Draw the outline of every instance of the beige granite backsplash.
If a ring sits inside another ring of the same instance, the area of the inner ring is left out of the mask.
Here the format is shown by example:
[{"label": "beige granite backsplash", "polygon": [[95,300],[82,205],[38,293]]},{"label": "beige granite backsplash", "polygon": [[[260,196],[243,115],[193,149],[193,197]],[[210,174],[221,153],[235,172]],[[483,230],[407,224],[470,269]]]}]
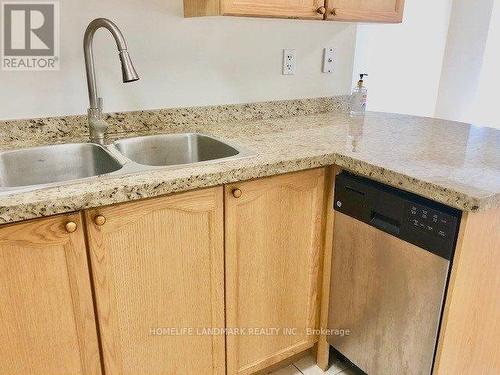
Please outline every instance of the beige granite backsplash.
[{"label": "beige granite backsplash", "polygon": [[[333,112],[344,112],[348,110],[349,96],[337,96],[318,98],[276,101],[247,104],[241,104],[150,110],[141,111],[121,112],[106,114],[106,120],[109,124],[108,135],[110,139],[145,134],[151,134],[165,132],[197,131],[197,125],[201,125],[205,128],[211,124],[225,123],[233,121],[260,120]],[[42,118],[36,119],[0,121],[0,150],[4,150],[41,145],[74,142],[86,142],[88,138],[87,116],[83,115],[70,116]]]}]

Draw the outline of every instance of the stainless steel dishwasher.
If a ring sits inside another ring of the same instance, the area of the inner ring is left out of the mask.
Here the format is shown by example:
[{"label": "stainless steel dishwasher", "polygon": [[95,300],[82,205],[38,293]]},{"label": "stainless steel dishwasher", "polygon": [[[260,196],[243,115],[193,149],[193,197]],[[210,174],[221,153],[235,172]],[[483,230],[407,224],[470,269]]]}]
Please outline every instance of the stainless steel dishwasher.
[{"label": "stainless steel dishwasher", "polygon": [[336,179],[333,259],[329,317],[329,343],[339,352],[360,369],[369,375],[431,375],[451,261],[454,251],[461,215],[460,211],[412,194],[363,178],[343,172]]}]

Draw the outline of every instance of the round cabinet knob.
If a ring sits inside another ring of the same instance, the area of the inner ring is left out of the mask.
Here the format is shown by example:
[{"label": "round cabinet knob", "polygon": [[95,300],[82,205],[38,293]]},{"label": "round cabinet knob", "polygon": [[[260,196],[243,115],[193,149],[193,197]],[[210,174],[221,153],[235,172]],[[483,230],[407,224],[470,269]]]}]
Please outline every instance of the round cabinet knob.
[{"label": "round cabinet knob", "polygon": [[331,15],[336,16],[337,16],[337,10],[334,8],[333,10],[332,8]]},{"label": "round cabinet knob", "polygon": [[234,198],[240,198],[242,195],[242,191],[239,189],[237,188],[232,190],[232,194]]},{"label": "round cabinet knob", "polygon": [[326,13],[326,8],[323,6],[322,6],[317,9],[317,13],[323,15]]},{"label": "round cabinet knob", "polygon": [[65,228],[68,233],[72,233],[76,231],[77,227],[77,224],[75,222],[71,221],[70,221],[65,224]]},{"label": "round cabinet knob", "polygon": [[106,223],[106,219],[105,217],[101,215],[97,215],[94,219],[94,223],[98,226],[101,226],[105,224]]}]

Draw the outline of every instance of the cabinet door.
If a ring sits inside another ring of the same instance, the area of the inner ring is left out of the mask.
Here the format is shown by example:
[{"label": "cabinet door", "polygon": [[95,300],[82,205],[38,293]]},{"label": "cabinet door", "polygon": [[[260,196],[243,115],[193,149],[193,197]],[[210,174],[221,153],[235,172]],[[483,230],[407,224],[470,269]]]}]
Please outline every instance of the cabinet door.
[{"label": "cabinet door", "polygon": [[136,375],[225,374],[225,335],[209,335],[203,328],[224,328],[223,227],[223,191],[220,187],[91,210],[85,213],[88,226],[90,255],[95,289],[98,319],[103,349],[103,358],[106,375]]},{"label": "cabinet door", "polygon": [[257,332],[246,331],[239,335],[230,334],[227,339],[228,375],[254,373],[313,346],[318,337],[308,333],[307,329],[316,328],[318,319],[318,290],[323,230],[325,170],[320,168],[303,172],[230,185],[225,188],[226,216],[226,325],[230,330],[252,328],[272,330]]},{"label": "cabinet door", "polygon": [[372,22],[395,23],[401,23],[402,21],[404,5],[404,0],[326,0],[327,8],[327,19],[334,21],[361,21]]},{"label": "cabinet door", "polygon": [[82,221],[79,214],[70,214],[0,227],[0,374],[5,375],[27,374],[52,375],[101,374],[100,362],[96,328]]},{"label": "cabinet door", "polygon": [[316,19],[323,20],[325,11],[325,0],[260,0],[221,0],[221,13],[224,15],[247,16],[254,16],[288,18]]}]

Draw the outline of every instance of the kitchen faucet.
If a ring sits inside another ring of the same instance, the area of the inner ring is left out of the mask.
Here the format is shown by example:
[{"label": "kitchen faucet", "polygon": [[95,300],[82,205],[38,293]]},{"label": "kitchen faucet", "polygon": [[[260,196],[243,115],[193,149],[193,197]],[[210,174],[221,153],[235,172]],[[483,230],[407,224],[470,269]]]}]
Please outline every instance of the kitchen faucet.
[{"label": "kitchen faucet", "polygon": [[119,53],[124,83],[132,82],[140,79],[133,65],[127,49],[127,45],[123,35],[115,23],[105,18],[98,18],[89,23],[84,36],[84,50],[88,88],[90,107],[88,110],[88,116],[90,136],[91,143],[105,144],[107,125],[102,116],[103,106],[103,100],[98,95],[92,45],[94,36],[96,31],[101,28],[105,28],[110,31],[116,42]]}]

